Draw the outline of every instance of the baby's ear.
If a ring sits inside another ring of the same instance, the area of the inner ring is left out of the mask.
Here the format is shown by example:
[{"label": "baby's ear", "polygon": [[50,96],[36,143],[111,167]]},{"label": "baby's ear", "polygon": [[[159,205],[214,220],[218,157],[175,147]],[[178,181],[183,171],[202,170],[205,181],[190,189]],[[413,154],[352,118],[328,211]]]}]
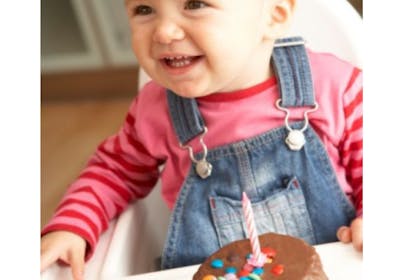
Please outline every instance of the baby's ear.
[{"label": "baby's ear", "polygon": [[267,8],[266,6],[268,19],[266,28],[265,37],[268,39],[274,40],[278,38],[283,36],[287,31],[289,27],[293,14],[295,6],[295,0],[266,0]]}]

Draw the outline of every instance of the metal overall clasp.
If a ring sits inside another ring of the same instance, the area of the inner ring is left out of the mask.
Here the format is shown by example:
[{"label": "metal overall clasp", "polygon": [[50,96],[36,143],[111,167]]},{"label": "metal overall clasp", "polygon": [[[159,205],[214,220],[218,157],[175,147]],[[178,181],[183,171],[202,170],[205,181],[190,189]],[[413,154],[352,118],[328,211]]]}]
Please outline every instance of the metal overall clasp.
[{"label": "metal overall clasp", "polygon": [[286,136],[285,142],[289,148],[290,149],[294,151],[298,151],[304,146],[306,142],[304,132],[307,128],[309,123],[308,116],[309,113],[315,112],[318,108],[318,105],[315,101],[314,107],[311,109],[304,112],[304,124],[302,128],[298,129],[292,129],[289,125],[288,121],[290,114],[290,110],[280,105],[281,99],[278,99],[275,104],[278,109],[285,112],[286,114],[285,121],[285,125],[289,132],[287,138]]},{"label": "metal overall clasp", "polygon": [[213,168],[211,164],[206,159],[208,151],[203,139],[208,130],[204,125],[204,130],[202,134],[200,136],[200,143],[203,149],[203,157],[199,160],[195,158],[193,150],[191,146],[189,145],[184,145],[180,144],[181,148],[186,149],[188,150],[190,158],[195,165],[195,170],[198,175],[203,179],[205,179],[211,175],[212,169]]}]

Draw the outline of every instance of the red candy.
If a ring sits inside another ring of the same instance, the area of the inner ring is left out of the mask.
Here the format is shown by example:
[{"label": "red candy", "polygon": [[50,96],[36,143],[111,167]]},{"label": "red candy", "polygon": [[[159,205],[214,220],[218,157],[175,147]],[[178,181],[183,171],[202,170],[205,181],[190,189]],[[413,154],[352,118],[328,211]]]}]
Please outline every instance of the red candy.
[{"label": "red candy", "polygon": [[274,258],[276,255],[276,251],[273,249],[269,247],[265,247],[261,249],[261,252],[265,254],[268,258]]},{"label": "red candy", "polygon": [[276,275],[280,275],[282,274],[284,270],[284,266],[280,264],[275,265],[272,269],[271,272]]},{"label": "red candy", "polygon": [[241,271],[240,269],[238,276],[242,277],[243,276],[248,276],[250,273],[251,272],[243,269]]}]

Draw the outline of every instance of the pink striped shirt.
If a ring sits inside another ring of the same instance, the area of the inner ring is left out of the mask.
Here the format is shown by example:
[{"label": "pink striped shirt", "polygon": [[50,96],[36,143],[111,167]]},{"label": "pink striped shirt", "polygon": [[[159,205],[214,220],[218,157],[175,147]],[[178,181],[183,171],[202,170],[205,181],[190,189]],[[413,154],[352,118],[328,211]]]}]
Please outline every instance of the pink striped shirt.
[{"label": "pink striped shirt", "polygon": [[[187,151],[180,148],[170,120],[164,88],[152,81],[144,86],[140,93],[131,104],[125,121],[118,133],[102,142],[79,177],[68,189],[51,221],[43,229],[42,234],[55,230],[67,230],[78,234],[85,238],[89,244],[87,258],[91,256],[100,234],[108,227],[109,221],[121,213],[133,200],[143,198],[151,191],[159,177],[162,179],[162,195],[168,206],[173,207],[179,191],[191,165],[191,161]],[[341,187],[355,205],[358,215],[362,214],[362,71],[330,54],[316,53],[308,50],[314,85],[315,97],[320,109],[310,115],[310,123],[320,137],[329,155]],[[205,142],[209,149],[257,135],[284,124],[285,114],[276,108],[275,102],[278,98],[278,87],[273,77],[266,81],[250,88],[233,92],[216,94],[198,99],[199,108],[208,129]],[[292,109],[290,121],[303,119],[302,109]],[[193,139],[189,143],[196,153],[202,151],[197,139]],[[159,168],[162,164],[166,164],[160,173]]]}]

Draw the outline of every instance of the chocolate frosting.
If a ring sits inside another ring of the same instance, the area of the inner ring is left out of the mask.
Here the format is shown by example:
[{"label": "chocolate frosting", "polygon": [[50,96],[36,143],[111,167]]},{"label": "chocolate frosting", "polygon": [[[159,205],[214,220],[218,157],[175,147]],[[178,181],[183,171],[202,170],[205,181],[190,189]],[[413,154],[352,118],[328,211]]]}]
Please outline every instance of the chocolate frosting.
[{"label": "chocolate frosting", "polygon": [[[267,233],[259,236],[259,239],[261,248],[268,247],[275,250],[276,254],[271,263],[266,263],[263,267],[264,273],[260,276],[262,280],[280,279],[299,280],[303,279],[320,280],[328,279],[323,270],[320,258],[314,247],[308,244],[303,240],[286,235],[271,233]],[[225,269],[228,267],[235,267],[238,273],[242,269],[247,262],[246,256],[252,252],[251,245],[249,239],[245,239],[233,242],[223,247],[209,257],[202,263],[197,272],[193,275],[193,280],[202,280],[205,275],[223,276],[226,274]],[[284,266],[283,274],[277,275],[271,272],[273,267],[280,264]],[[212,268],[211,263],[214,259],[218,259],[222,260],[224,264],[223,268]]]}]

